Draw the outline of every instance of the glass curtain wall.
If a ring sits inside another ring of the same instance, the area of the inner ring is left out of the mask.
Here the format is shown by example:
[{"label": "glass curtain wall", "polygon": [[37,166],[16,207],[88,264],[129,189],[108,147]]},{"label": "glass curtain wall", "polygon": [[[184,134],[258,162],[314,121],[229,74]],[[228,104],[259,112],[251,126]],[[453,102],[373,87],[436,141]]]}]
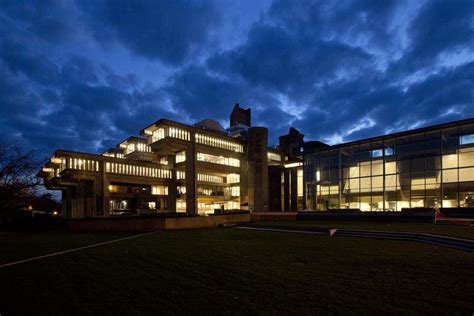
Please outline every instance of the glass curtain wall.
[{"label": "glass curtain wall", "polygon": [[305,155],[304,178],[306,194],[306,207],[313,210],[346,209],[359,209],[363,211],[400,211],[405,208],[440,207],[474,207],[474,123],[460,126],[428,131],[395,137],[388,136],[384,139],[375,141],[363,141]]}]

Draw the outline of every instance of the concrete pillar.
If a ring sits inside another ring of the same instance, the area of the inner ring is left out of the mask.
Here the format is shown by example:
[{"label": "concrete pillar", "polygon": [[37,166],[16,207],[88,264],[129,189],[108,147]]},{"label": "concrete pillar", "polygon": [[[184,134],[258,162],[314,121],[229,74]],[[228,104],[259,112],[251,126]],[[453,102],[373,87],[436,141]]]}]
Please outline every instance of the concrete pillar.
[{"label": "concrete pillar", "polygon": [[109,207],[110,195],[108,187],[110,183],[107,176],[105,168],[105,162],[101,161],[99,164],[99,174],[97,182],[99,187],[99,189],[97,193],[98,197],[98,208],[97,212],[99,216],[110,216],[109,210],[110,206]]},{"label": "concrete pillar", "polygon": [[246,203],[248,204],[248,178],[249,168],[248,163],[246,159],[241,159],[240,166],[240,202],[241,204]]},{"label": "concrete pillar", "polygon": [[191,133],[190,144],[186,150],[186,156],[185,167],[186,177],[185,181],[186,185],[186,209],[188,214],[193,215],[198,214],[197,203],[196,199],[197,195],[197,186],[196,161],[195,138],[195,134]]},{"label": "concrete pillar", "polygon": [[268,129],[261,127],[253,127],[248,129],[248,145],[249,167],[249,179],[248,183],[249,195],[249,211],[264,212],[268,211],[268,162],[267,158],[268,138]]},{"label": "concrete pillar", "polygon": [[176,203],[177,191],[176,180],[177,182],[176,170],[174,169],[175,161],[175,155],[169,155],[167,156],[168,164],[171,168],[172,166],[172,178],[170,182],[169,180],[168,187],[168,211],[172,213],[176,213]]},{"label": "concrete pillar", "polygon": [[292,212],[296,212],[297,210],[298,203],[297,202],[297,176],[297,168],[291,168],[290,171],[290,178],[291,183],[290,188],[291,188],[290,192],[290,196],[291,206],[290,208]]},{"label": "concrete pillar", "polygon": [[283,207],[285,212],[289,212],[291,210],[290,205],[291,207],[290,192],[291,185],[290,178],[290,170],[288,169],[286,169],[282,172],[284,172],[284,193],[283,191],[284,197],[284,205]]}]

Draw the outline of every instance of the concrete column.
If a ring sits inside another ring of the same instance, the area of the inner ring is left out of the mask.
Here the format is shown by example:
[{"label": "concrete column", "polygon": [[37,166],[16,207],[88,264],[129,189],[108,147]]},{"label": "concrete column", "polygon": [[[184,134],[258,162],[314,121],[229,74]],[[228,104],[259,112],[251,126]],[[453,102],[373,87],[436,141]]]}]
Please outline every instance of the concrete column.
[{"label": "concrete column", "polygon": [[297,202],[298,197],[297,196],[297,179],[298,181],[297,174],[297,168],[292,168],[290,169],[291,179],[291,189],[290,194],[291,206],[290,208],[292,212],[296,212],[298,203]]},{"label": "concrete column", "polygon": [[248,203],[248,175],[249,167],[246,159],[241,159],[240,166],[240,203]]},{"label": "concrete column", "polygon": [[249,211],[264,212],[268,211],[268,162],[267,158],[268,138],[268,129],[261,127],[253,127],[248,129],[248,145],[249,167],[249,179],[248,183],[249,195]]},{"label": "concrete column", "polygon": [[197,203],[196,199],[197,195],[197,188],[196,181],[197,183],[196,164],[195,136],[192,132],[190,141],[191,143],[186,150],[186,156],[185,167],[186,177],[185,181],[186,185],[186,209],[188,214],[193,215],[198,214]]},{"label": "concrete column", "polygon": [[289,212],[290,210],[291,201],[290,198],[290,190],[291,186],[290,179],[290,170],[288,169],[286,169],[282,172],[284,172],[284,193],[283,191],[284,197],[284,205],[283,207],[285,212]]},{"label": "concrete column", "polygon": [[99,163],[99,183],[100,191],[98,200],[99,200],[98,204],[99,208],[98,211],[98,215],[106,216],[110,216],[109,209],[110,193],[108,188],[110,183],[107,176],[105,168],[105,161],[104,163],[103,161]]},{"label": "concrete column", "polygon": [[171,168],[172,166],[172,178],[170,182],[169,180],[168,187],[168,211],[172,213],[176,213],[176,205],[177,189],[176,182],[177,180],[176,171],[174,167],[175,163],[175,155],[169,155],[167,156],[168,164]]}]

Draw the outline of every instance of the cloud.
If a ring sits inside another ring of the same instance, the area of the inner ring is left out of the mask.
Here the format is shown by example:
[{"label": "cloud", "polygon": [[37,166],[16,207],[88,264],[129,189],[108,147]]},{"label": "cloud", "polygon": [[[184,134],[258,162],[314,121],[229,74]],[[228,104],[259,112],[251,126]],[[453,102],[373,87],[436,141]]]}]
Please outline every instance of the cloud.
[{"label": "cloud", "polygon": [[187,58],[199,52],[207,42],[210,30],[218,25],[220,17],[213,1],[195,1],[187,0],[165,1],[133,1],[112,0],[108,1],[94,1],[81,4],[89,16],[86,15],[86,22],[98,41],[104,41],[108,42],[114,39],[131,50],[134,54],[173,65],[178,65],[185,62]]},{"label": "cloud", "polygon": [[435,0],[437,1],[429,1],[420,9],[407,28],[407,32],[409,44],[403,56],[398,60],[393,63],[391,71],[392,75],[396,75],[400,72],[405,75],[427,67],[432,68],[443,61],[438,59],[444,54],[455,53],[461,51],[466,48],[474,54],[474,4],[471,0],[448,1]]},{"label": "cloud", "polygon": [[[474,116],[474,3],[468,0],[415,2],[411,1],[304,1],[275,0],[269,5],[259,5],[259,13],[245,14],[253,5],[230,6],[240,12],[225,13],[229,8],[225,1],[102,1],[6,1],[0,9],[0,131],[3,136],[22,140],[31,147],[62,148],[98,152],[111,146],[161,117],[192,123],[204,118],[215,118],[226,125],[230,111],[235,103],[252,108],[253,125],[269,126],[271,144],[291,126],[297,127],[309,139],[337,142],[359,139],[421,126]],[[238,15],[246,16],[236,23]]]}]

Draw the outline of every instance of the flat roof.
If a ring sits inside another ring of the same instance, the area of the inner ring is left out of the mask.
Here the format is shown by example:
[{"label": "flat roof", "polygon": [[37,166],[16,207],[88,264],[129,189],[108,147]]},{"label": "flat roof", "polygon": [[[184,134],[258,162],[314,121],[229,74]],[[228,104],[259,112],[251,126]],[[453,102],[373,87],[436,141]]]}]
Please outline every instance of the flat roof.
[{"label": "flat roof", "polygon": [[422,133],[441,129],[445,128],[454,127],[459,125],[474,124],[474,118],[470,118],[466,119],[449,122],[433,125],[399,132],[367,138],[338,144],[330,145],[325,148],[320,148],[312,150],[304,151],[303,154],[307,154],[316,152],[329,150],[358,144],[367,142],[371,142],[384,140],[389,138],[405,136],[418,133]]}]

